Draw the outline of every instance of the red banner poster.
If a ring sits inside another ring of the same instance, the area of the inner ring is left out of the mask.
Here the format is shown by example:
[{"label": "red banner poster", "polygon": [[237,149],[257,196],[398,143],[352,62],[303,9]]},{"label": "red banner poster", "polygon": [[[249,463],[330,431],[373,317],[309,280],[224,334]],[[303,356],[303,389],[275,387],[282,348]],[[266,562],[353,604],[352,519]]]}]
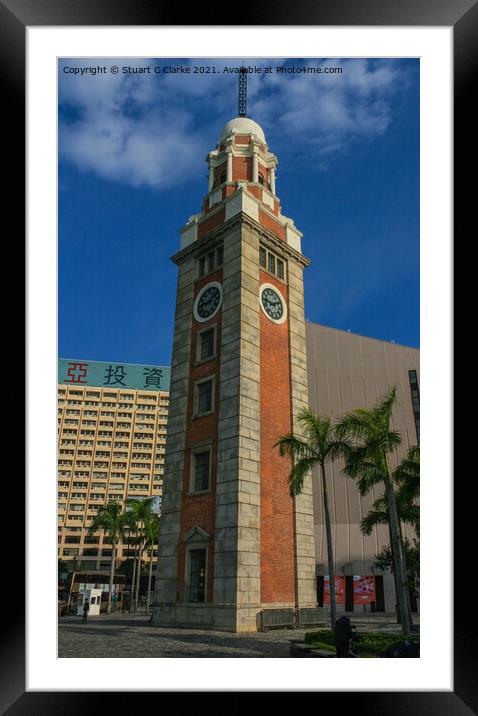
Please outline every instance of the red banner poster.
[{"label": "red banner poster", "polygon": [[354,604],[369,604],[372,602],[376,602],[375,577],[370,576],[357,575],[353,577],[353,600]]},{"label": "red banner poster", "polygon": [[[336,604],[345,604],[345,577],[340,576],[335,578],[335,582]],[[324,576],[324,591],[323,604],[330,604],[330,581],[328,576]]]}]

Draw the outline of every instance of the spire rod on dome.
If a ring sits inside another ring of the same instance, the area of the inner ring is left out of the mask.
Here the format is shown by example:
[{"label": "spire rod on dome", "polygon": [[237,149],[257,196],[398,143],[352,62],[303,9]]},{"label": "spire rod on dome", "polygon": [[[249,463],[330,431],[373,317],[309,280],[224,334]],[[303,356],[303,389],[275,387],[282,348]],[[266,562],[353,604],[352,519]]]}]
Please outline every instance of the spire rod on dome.
[{"label": "spire rod on dome", "polygon": [[238,117],[246,117],[247,101],[247,69],[243,65],[239,71],[239,80],[238,103]]}]

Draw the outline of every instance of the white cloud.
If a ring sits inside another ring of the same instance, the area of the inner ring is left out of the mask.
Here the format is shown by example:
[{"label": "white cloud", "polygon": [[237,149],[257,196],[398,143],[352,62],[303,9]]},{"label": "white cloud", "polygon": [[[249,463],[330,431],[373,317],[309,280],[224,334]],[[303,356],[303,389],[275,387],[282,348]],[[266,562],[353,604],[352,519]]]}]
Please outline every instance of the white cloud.
[{"label": "white cloud", "polygon": [[[110,65],[153,68],[157,61],[146,59],[98,61],[109,69],[106,74],[76,76],[63,73],[63,66],[78,67],[94,64],[94,60],[62,61],[60,68],[60,155],[83,170],[91,171],[102,177],[128,184],[163,189],[184,181],[184,177],[205,173],[204,156],[214,145],[221,125],[235,114],[237,95],[236,75],[223,75],[222,66],[238,64],[235,60],[210,61],[203,59],[183,61],[186,66],[216,66],[218,71],[193,74],[111,74]],[[383,134],[391,122],[391,97],[402,85],[402,73],[392,61],[340,60],[306,61],[306,66],[335,66],[343,68],[343,74],[297,75],[260,74],[248,76],[248,113],[262,124],[273,151],[306,151],[319,166],[326,167],[333,155],[347,148],[350,142]],[[252,64],[277,66],[286,62],[278,58],[271,60],[246,60]]]},{"label": "white cloud", "polygon": [[201,142],[196,141],[194,132],[190,130],[190,118],[186,113],[175,112],[174,117],[153,109],[139,120],[126,117],[119,110],[90,112],[80,121],[62,128],[61,150],[63,157],[75,163],[80,169],[93,171],[100,176],[136,186],[147,185],[152,187],[163,188],[182,180],[192,166],[200,166],[202,161]]},{"label": "white cloud", "polygon": [[263,75],[264,95],[253,102],[253,109],[259,121],[272,126],[273,135],[284,135],[287,131],[288,143],[292,150],[306,138],[312,159],[322,158],[345,149],[351,141],[383,134],[391,122],[391,98],[403,85],[402,73],[391,61],[373,62],[366,60],[325,60],[306,62],[305,67],[340,67],[344,71],[340,74]]}]

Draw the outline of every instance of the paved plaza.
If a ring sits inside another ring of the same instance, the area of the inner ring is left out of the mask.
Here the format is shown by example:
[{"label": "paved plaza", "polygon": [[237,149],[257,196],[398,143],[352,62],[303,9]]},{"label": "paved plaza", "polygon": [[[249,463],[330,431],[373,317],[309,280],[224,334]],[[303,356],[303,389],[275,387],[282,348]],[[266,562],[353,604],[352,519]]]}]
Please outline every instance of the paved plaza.
[{"label": "paved plaza", "polygon": [[[114,614],[109,616],[90,617],[86,623],[82,623],[81,616],[60,617],[58,631],[58,657],[63,658],[208,658],[290,658],[290,640],[303,641],[305,633],[317,628],[273,630],[263,633],[239,634],[191,629],[172,629],[150,625],[148,616]],[[399,633],[399,627],[393,617],[384,615],[351,615],[351,623],[357,626],[357,631],[382,631]]]}]

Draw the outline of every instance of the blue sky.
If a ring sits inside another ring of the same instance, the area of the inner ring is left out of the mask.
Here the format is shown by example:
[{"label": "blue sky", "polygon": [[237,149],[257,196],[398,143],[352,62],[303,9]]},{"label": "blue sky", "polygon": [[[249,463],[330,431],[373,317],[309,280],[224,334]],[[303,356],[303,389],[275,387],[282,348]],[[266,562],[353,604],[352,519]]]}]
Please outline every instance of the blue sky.
[{"label": "blue sky", "polygon": [[[238,66],[240,59],[110,60],[61,60],[59,64],[59,136],[58,333],[59,357],[164,365],[170,365],[177,269],[169,259],[179,248],[179,229],[198,210],[207,191],[206,152],[215,148],[222,126],[237,114],[237,77],[223,72],[224,67]],[[262,125],[270,148],[279,158],[276,188],[284,212],[303,233],[302,250],[313,261],[305,274],[305,312],[307,320],[402,344],[419,347],[419,60],[320,59],[246,59],[244,64],[263,68],[261,73],[248,75],[248,115]],[[277,67],[342,67],[342,74],[277,74]],[[216,73],[164,74],[165,66],[215,67]],[[80,69],[99,65],[107,68],[106,74],[74,74],[65,68]],[[121,67],[150,68],[150,72],[122,74]],[[112,64],[121,68],[118,74],[111,73]]]}]

